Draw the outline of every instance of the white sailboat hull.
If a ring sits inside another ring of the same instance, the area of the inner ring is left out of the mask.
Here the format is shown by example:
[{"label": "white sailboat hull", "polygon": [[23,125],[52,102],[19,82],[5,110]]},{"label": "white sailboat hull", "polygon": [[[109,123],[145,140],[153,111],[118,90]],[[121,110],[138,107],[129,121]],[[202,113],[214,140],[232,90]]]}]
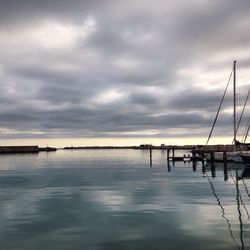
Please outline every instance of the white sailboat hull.
[{"label": "white sailboat hull", "polygon": [[[235,162],[240,163],[244,162],[243,161],[240,155],[241,152],[240,151],[236,151],[234,152],[228,152],[227,157],[227,161]],[[217,161],[223,161],[223,152],[215,152],[214,155],[214,160]],[[209,154],[205,154],[205,158],[209,161],[211,161],[211,154],[207,153]]]}]

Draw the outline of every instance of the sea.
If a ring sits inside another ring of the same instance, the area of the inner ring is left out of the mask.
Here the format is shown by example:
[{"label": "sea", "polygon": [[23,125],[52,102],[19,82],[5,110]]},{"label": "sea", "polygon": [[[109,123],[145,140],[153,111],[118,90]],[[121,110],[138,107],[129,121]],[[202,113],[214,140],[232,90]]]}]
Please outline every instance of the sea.
[{"label": "sea", "polygon": [[[41,152],[37,154],[24,154],[0,155],[0,250],[7,250],[83,250],[185,250],[250,249],[250,179],[243,179],[237,178],[244,165],[240,164],[228,164],[227,169],[220,162],[212,166],[208,163],[196,162],[168,162],[166,150],[153,150],[151,163],[149,151],[128,149],[110,150],[59,150],[55,152]],[[189,152],[178,151],[175,156],[181,156]]]}]

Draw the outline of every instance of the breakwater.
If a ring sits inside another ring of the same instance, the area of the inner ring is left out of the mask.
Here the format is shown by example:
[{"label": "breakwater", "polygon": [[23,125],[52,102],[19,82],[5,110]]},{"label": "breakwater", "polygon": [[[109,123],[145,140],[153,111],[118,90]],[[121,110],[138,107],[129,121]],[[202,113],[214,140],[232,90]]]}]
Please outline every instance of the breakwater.
[{"label": "breakwater", "polygon": [[37,146],[0,146],[0,154],[8,154],[25,153],[39,153],[41,151],[47,151],[45,152],[54,151],[58,150],[56,148],[48,147],[41,148]]}]

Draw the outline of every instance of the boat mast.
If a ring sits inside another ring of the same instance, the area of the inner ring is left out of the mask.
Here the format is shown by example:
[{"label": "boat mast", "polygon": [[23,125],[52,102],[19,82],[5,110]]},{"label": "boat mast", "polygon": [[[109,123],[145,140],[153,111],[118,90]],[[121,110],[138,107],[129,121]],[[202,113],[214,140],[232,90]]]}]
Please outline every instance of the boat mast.
[{"label": "boat mast", "polygon": [[233,71],[233,102],[234,112],[233,116],[234,128],[234,151],[236,151],[236,60],[234,60]]}]

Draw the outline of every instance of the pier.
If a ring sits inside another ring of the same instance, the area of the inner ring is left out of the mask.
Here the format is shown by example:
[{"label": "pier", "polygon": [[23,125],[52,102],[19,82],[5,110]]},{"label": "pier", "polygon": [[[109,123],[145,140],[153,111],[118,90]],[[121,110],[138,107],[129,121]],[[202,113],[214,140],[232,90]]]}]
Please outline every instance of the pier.
[{"label": "pier", "polygon": [[[149,150],[150,154],[150,165],[152,165],[152,151],[161,149],[162,150],[166,150],[167,152],[167,160],[168,164],[171,162],[184,162],[195,162],[200,161],[204,164],[205,161],[213,163],[216,162],[224,162],[225,166],[228,162],[241,163],[240,161],[236,161],[231,158],[230,152],[234,152],[234,150],[233,145],[222,145],[200,146],[194,146],[190,145],[186,146],[163,146],[165,147],[152,146],[148,145],[150,146],[145,146],[133,147],[133,149]],[[190,152],[191,153],[176,156],[175,150],[186,150]],[[245,151],[249,151],[249,146],[243,148]],[[217,154],[221,155],[221,158],[215,157],[216,155]],[[241,149],[242,150],[242,146]]]}]

